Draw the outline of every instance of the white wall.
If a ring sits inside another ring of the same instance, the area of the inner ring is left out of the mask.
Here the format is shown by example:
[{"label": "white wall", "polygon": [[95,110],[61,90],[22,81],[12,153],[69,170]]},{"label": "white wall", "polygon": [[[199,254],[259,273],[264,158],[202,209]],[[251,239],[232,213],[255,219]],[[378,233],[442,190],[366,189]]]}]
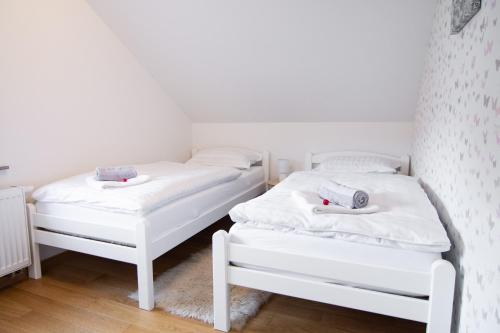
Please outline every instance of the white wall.
[{"label": "white wall", "polygon": [[195,0],[144,1],[136,0],[87,0],[94,9],[151,72],[194,122],[287,122],[411,121],[414,113],[427,43],[429,38],[435,0],[249,0],[245,1],[223,0],[200,1]]},{"label": "white wall", "polygon": [[[183,160],[188,157],[191,144],[191,128],[189,120],[100,19],[84,0],[0,0],[0,165],[9,164],[12,170],[0,173],[0,187],[12,185],[39,185],[103,165],[143,162],[166,159],[173,160]],[[53,248],[42,248],[42,256],[46,257],[55,253]]]},{"label": "white wall", "polygon": [[457,273],[454,308],[453,332],[500,332],[500,164],[500,43],[500,1],[484,1],[481,9],[458,35],[450,35],[451,8],[452,0],[439,0],[437,8],[416,116],[415,143],[413,149],[414,162],[413,169],[416,176],[420,178],[446,227],[453,246],[445,257],[454,263]]},{"label": "white wall", "polygon": [[9,164],[12,170],[0,173],[0,186],[15,185],[38,185],[103,165],[153,161],[162,159],[183,160],[188,157],[191,141],[191,130],[190,121],[164,92],[158,84],[83,0],[0,0],[0,165]]},{"label": "white wall", "polygon": [[411,146],[413,126],[413,122],[399,122],[369,123],[357,122],[355,123],[193,123],[193,146],[202,148],[210,146],[223,145],[229,146],[233,145],[259,149],[266,149],[270,151],[272,160],[271,177],[276,177],[276,171],[275,162],[277,158],[289,158],[295,170],[303,169],[305,153],[309,151],[318,152],[332,150],[361,150],[386,153],[395,155],[408,154]]}]

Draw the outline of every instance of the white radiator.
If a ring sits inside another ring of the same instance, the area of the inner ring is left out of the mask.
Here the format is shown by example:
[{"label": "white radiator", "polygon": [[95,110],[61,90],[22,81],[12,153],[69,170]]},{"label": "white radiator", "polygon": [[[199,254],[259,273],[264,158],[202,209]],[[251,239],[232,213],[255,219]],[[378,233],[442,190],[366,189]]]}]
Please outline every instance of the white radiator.
[{"label": "white radiator", "polygon": [[9,188],[0,191],[0,277],[8,274],[30,265],[30,257],[29,238],[27,222],[27,216],[24,192],[21,188]]}]

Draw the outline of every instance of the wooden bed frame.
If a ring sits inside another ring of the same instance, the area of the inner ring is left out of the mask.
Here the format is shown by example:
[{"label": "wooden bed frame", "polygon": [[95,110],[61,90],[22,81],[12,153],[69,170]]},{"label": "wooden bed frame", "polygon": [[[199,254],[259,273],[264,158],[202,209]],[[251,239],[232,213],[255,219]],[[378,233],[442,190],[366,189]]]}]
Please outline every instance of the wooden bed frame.
[{"label": "wooden bed frame", "polygon": [[[135,230],[103,225],[95,221],[76,216],[71,219],[64,218],[38,213],[34,204],[28,204],[30,229],[33,262],[29,269],[30,278],[38,279],[42,276],[39,251],[39,244],[51,246],[129,263],[137,265],[139,308],[146,310],[152,310],[154,306],[153,272],[152,261],[176,246],[225,216],[234,205],[246,201],[259,195],[264,192],[269,175],[269,153],[264,150],[262,164],[266,178],[262,182],[249,188],[208,211],[204,211],[196,218],[186,221],[176,228],[153,233],[147,216],[131,216],[136,226]],[[161,208],[151,213],[157,213]]]},{"label": "wooden bed frame", "polygon": [[[455,270],[450,262],[441,259],[434,261],[428,272],[420,273],[409,271],[396,267],[384,267],[292,254],[232,243],[228,233],[222,230],[213,234],[213,260],[214,328],[226,332],[230,330],[229,311],[230,285],[237,285],[295,297],[422,322],[427,323],[427,333],[444,333],[450,331],[455,279]],[[310,170],[317,164],[333,156],[376,156],[400,162],[400,173],[408,175],[409,159],[406,155],[400,158],[386,155],[360,152],[335,152],[319,154],[306,154],[306,169]],[[351,285],[371,286],[378,290],[398,290],[403,295],[360,288]],[[321,279],[328,281],[344,281],[350,285],[321,282]],[[408,294],[429,296],[418,297],[403,296]],[[262,269],[245,268],[243,267],[258,267]],[[315,276],[314,280],[306,276]],[[238,266],[231,264],[237,262]],[[279,272],[293,273],[284,274]]]}]

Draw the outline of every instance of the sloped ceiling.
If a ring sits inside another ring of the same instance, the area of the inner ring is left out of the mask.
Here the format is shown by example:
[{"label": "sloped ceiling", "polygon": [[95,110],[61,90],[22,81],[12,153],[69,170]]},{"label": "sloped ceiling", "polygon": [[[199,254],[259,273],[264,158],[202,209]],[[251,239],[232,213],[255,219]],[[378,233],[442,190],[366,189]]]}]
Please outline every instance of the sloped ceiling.
[{"label": "sloped ceiling", "polygon": [[159,82],[194,122],[334,121],[405,121],[413,118],[427,42],[430,33],[435,0],[159,0],[86,0]]}]

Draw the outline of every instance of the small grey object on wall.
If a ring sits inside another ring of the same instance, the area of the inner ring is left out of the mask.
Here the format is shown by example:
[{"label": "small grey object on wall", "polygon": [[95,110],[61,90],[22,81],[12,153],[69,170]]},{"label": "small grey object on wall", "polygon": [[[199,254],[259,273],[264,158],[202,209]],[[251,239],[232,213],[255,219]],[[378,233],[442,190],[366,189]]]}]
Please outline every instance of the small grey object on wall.
[{"label": "small grey object on wall", "polygon": [[458,34],[463,28],[481,8],[481,0],[453,0],[452,7],[451,32],[451,34]]}]

